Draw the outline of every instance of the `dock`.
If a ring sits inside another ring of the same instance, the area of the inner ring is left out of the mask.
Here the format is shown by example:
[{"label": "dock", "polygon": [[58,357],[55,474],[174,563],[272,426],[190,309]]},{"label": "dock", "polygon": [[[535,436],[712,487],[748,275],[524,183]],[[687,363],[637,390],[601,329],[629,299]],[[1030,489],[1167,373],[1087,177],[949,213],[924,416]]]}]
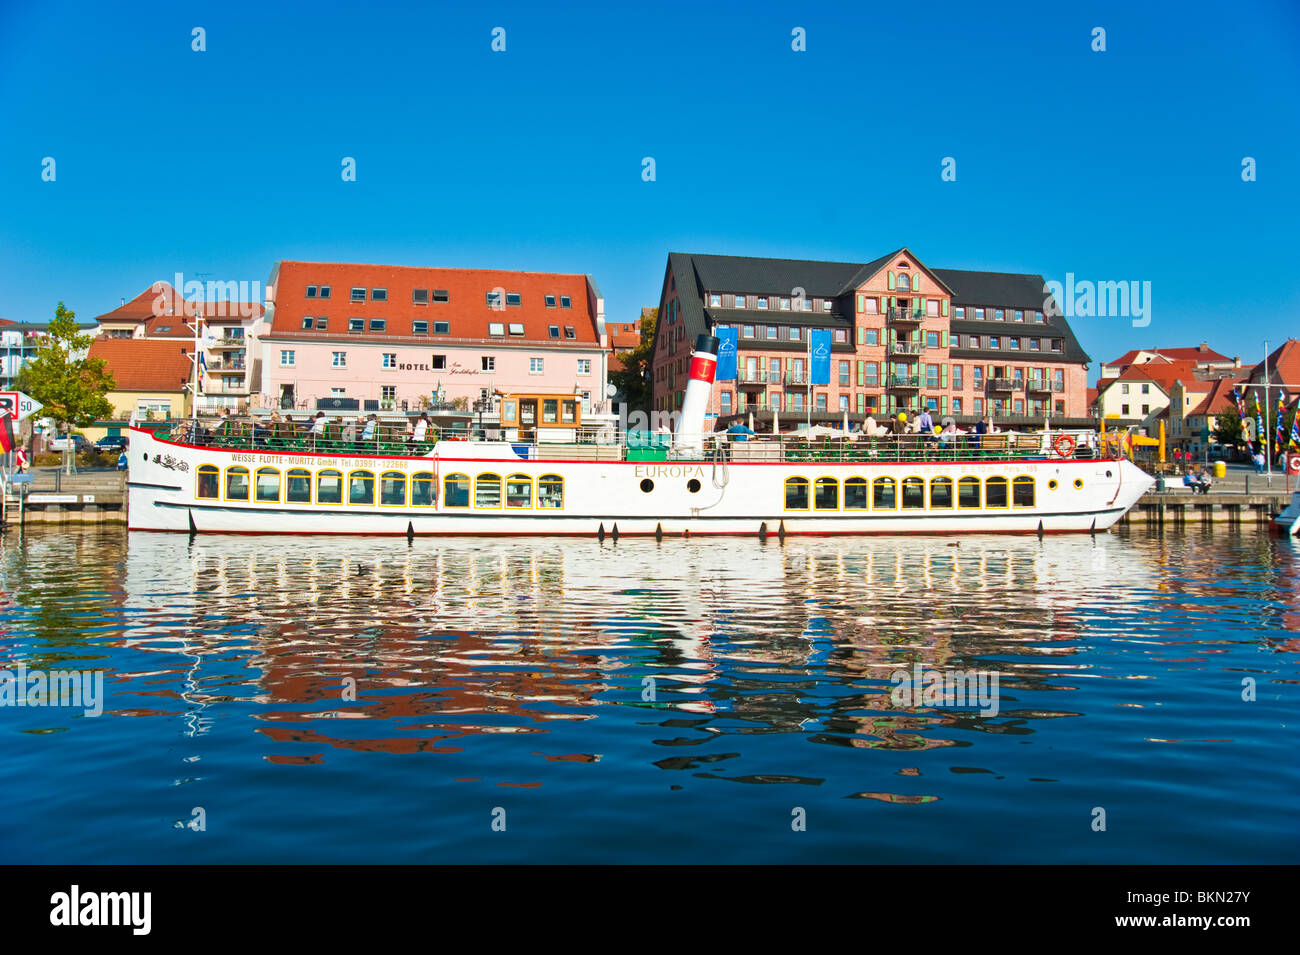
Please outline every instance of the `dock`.
[{"label": "dock", "polygon": [[19,486],[9,484],[4,505],[4,523],[8,526],[44,524],[125,524],[127,520],[126,472],[103,469],[85,470],[69,475],[53,468],[39,468],[32,472],[33,481],[21,495]]}]

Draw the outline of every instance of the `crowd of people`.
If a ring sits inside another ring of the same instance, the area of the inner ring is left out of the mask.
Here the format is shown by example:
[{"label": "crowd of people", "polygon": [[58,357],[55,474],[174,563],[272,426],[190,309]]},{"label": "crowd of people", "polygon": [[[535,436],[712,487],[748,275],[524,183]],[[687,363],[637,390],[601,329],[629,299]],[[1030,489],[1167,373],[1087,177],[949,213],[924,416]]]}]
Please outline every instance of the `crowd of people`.
[{"label": "crowd of people", "polygon": [[[338,429],[331,433],[330,426],[335,423],[322,411],[302,422],[273,411],[269,416],[251,421],[251,437],[254,444],[261,444],[273,437],[284,439],[300,438],[307,439],[312,447],[328,445],[332,449],[340,444],[360,449],[381,439],[394,440],[393,434],[384,435],[377,415],[341,418],[337,423]],[[221,443],[223,439],[239,434],[247,437],[244,424],[237,424],[231,420],[228,409],[219,410],[215,423],[202,418],[181,420],[171,431],[172,439],[185,443],[204,445]],[[432,424],[426,412],[415,419],[405,418],[400,426],[403,433],[400,438],[411,448],[425,445],[430,438]]]}]

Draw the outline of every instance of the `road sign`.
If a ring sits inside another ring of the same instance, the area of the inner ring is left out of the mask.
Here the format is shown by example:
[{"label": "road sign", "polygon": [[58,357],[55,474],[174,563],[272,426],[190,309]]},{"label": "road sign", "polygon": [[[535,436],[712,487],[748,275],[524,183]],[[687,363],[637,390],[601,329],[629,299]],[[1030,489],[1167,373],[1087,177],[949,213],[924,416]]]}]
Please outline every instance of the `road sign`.
[{"label": "road sign", "polygon": [[44,406],[39,402],[23,393],[14,391],[0,392],[0,416],[6,416],[13,420],[22,420],[40,411]]}]

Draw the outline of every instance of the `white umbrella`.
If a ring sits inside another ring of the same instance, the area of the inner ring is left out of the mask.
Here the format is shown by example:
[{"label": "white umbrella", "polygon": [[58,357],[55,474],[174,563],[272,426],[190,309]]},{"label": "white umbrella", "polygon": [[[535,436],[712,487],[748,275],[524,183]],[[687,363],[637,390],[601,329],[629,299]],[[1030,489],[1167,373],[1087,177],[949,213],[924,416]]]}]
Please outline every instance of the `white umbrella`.
[{"label": "white umbrella", "polygon": [[843,434],[835,429],[819,425],[814,425],[810,427],[800,427],[797,432],[800,437],[807,437],[839,436]]},{"label": "white umbrella", "polygon": [[774,407],[773,412],[773,416],[772,431],[773,435],[780,435],[779,413]]},{"label": "white umbrella", "polygon": [[748,414],[748,426],[752,433],[754,422],[753,414],[752,410]]},{"label": "white umbrella", "polygon": [[846,409],[843,414],[843,431],[846,435],[849,431],[849,425],[848,412]]}]

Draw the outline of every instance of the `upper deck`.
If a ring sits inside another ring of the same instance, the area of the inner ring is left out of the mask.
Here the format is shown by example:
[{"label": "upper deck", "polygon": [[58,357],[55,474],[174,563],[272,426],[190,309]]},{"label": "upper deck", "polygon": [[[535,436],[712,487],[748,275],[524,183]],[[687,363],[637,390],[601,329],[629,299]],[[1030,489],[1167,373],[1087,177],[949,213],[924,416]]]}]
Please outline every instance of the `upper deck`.
[{"label": "upper deck", "polygon": [[[577,442],[483,440],[471,429],[429,428],[424,440],[416,442],[405,427],[388,422],[378,424],[367,439],[362,428],[328,424],[323,433],[312,433],[309,422],[286,421],[260,422],[250,419],[223,419],[210,429],[200,422],[182,421],[163,439],[187,446],[233,451],[253,451],[348,456],[494,458],[505,456],[524,460],[638,462],[687,461],[777,463],[807,463],[989,461],[1092,459],[1120,456],[1112,436],[1077,430],[1065,431],[965,433],[943,435],[897,434],[870,436],[859,433],[808,436],[800,433],[773,435],[711,433],[703,436],[703,454],[678,450],[667,432],[615,432],[611,429],[579,432]],[[456,446],[463,441],[464,453]]]}]

